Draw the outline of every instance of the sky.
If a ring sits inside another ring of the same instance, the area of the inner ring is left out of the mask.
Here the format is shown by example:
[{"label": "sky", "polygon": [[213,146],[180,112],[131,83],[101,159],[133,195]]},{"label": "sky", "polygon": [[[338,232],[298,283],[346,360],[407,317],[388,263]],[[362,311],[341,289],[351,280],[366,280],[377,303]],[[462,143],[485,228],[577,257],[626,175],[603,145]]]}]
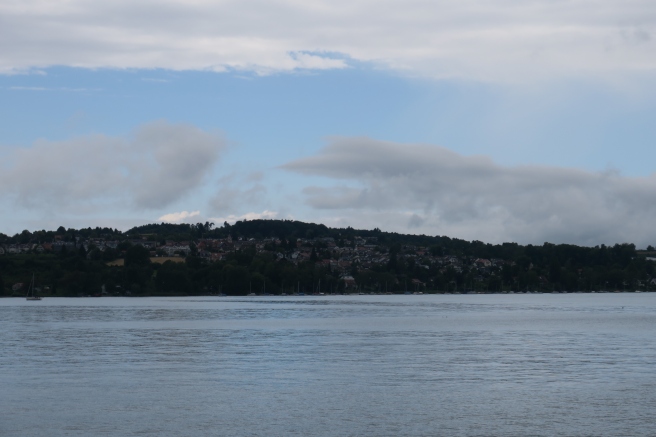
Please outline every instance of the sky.
[{"label": "sky", "polygon": [[656,244],[656,5],[653,0],[135,0],[0,0],[0,232],[10,235],[27,230],[106,226],[123,230],[146,223],[223,222],[258,218],[292,219],[335,226],[453,237],[487,242],[598,244],[635,243],[639,248]]}]

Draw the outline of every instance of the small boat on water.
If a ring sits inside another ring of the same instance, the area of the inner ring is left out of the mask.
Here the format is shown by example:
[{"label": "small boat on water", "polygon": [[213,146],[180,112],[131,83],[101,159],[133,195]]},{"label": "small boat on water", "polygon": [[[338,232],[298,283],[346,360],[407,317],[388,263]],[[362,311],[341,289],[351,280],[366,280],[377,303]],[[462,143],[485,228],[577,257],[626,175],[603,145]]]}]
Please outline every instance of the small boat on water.
[{"label": "small boat on water", "polygon": [[26,295],[26,300],[31,301],[41,300],[42,299],[40,296],[36,295],[34,274],[33,274],[31,282]]}]

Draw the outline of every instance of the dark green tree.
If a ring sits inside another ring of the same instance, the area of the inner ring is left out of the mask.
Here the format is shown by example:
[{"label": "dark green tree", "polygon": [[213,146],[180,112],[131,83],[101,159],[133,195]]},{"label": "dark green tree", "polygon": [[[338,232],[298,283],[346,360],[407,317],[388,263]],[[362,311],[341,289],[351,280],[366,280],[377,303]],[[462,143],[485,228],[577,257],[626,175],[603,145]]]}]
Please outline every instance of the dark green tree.
[{"label": "dark green tree", "polygon": [[129,248],[126,252],[125,257],[125,266],[128,267],[136,266],[137,267],[143,267],[151,265],[149,250],[141,245],[134,245]]},{"label": "dark green tree", "polygon": [[185,294],[191,292],[191,282],[187,273],[187,268],[185,264],[167,261],[157,270],[156,283],[156,289],[160,292],[175,294]]}]

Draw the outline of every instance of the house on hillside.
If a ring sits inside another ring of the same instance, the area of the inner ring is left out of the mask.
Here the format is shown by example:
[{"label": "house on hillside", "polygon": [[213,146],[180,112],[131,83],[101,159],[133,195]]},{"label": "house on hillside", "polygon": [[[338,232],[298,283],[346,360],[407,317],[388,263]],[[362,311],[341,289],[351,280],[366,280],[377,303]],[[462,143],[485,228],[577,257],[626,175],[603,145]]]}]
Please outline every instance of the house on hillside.
[{"label": "house on hillside", "polygon": [[490,260],[486,259],[479,258],[475,260],[475,264],[480,267],[488,267],[492,266],[492,262]]}]

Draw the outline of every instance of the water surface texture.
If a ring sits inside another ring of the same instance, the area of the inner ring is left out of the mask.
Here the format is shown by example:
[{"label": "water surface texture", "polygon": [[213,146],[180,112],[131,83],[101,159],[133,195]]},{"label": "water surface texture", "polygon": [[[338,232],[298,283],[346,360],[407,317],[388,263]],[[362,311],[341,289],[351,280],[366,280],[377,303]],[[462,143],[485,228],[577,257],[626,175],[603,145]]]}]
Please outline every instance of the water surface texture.
[{"label": "water surface texture", "polygon": [[623,294],[358,296],[155,298],[47,298],[39,302],[0,298],[0,436],[280,436],[635,436],[656,434],[656,293]]}]

